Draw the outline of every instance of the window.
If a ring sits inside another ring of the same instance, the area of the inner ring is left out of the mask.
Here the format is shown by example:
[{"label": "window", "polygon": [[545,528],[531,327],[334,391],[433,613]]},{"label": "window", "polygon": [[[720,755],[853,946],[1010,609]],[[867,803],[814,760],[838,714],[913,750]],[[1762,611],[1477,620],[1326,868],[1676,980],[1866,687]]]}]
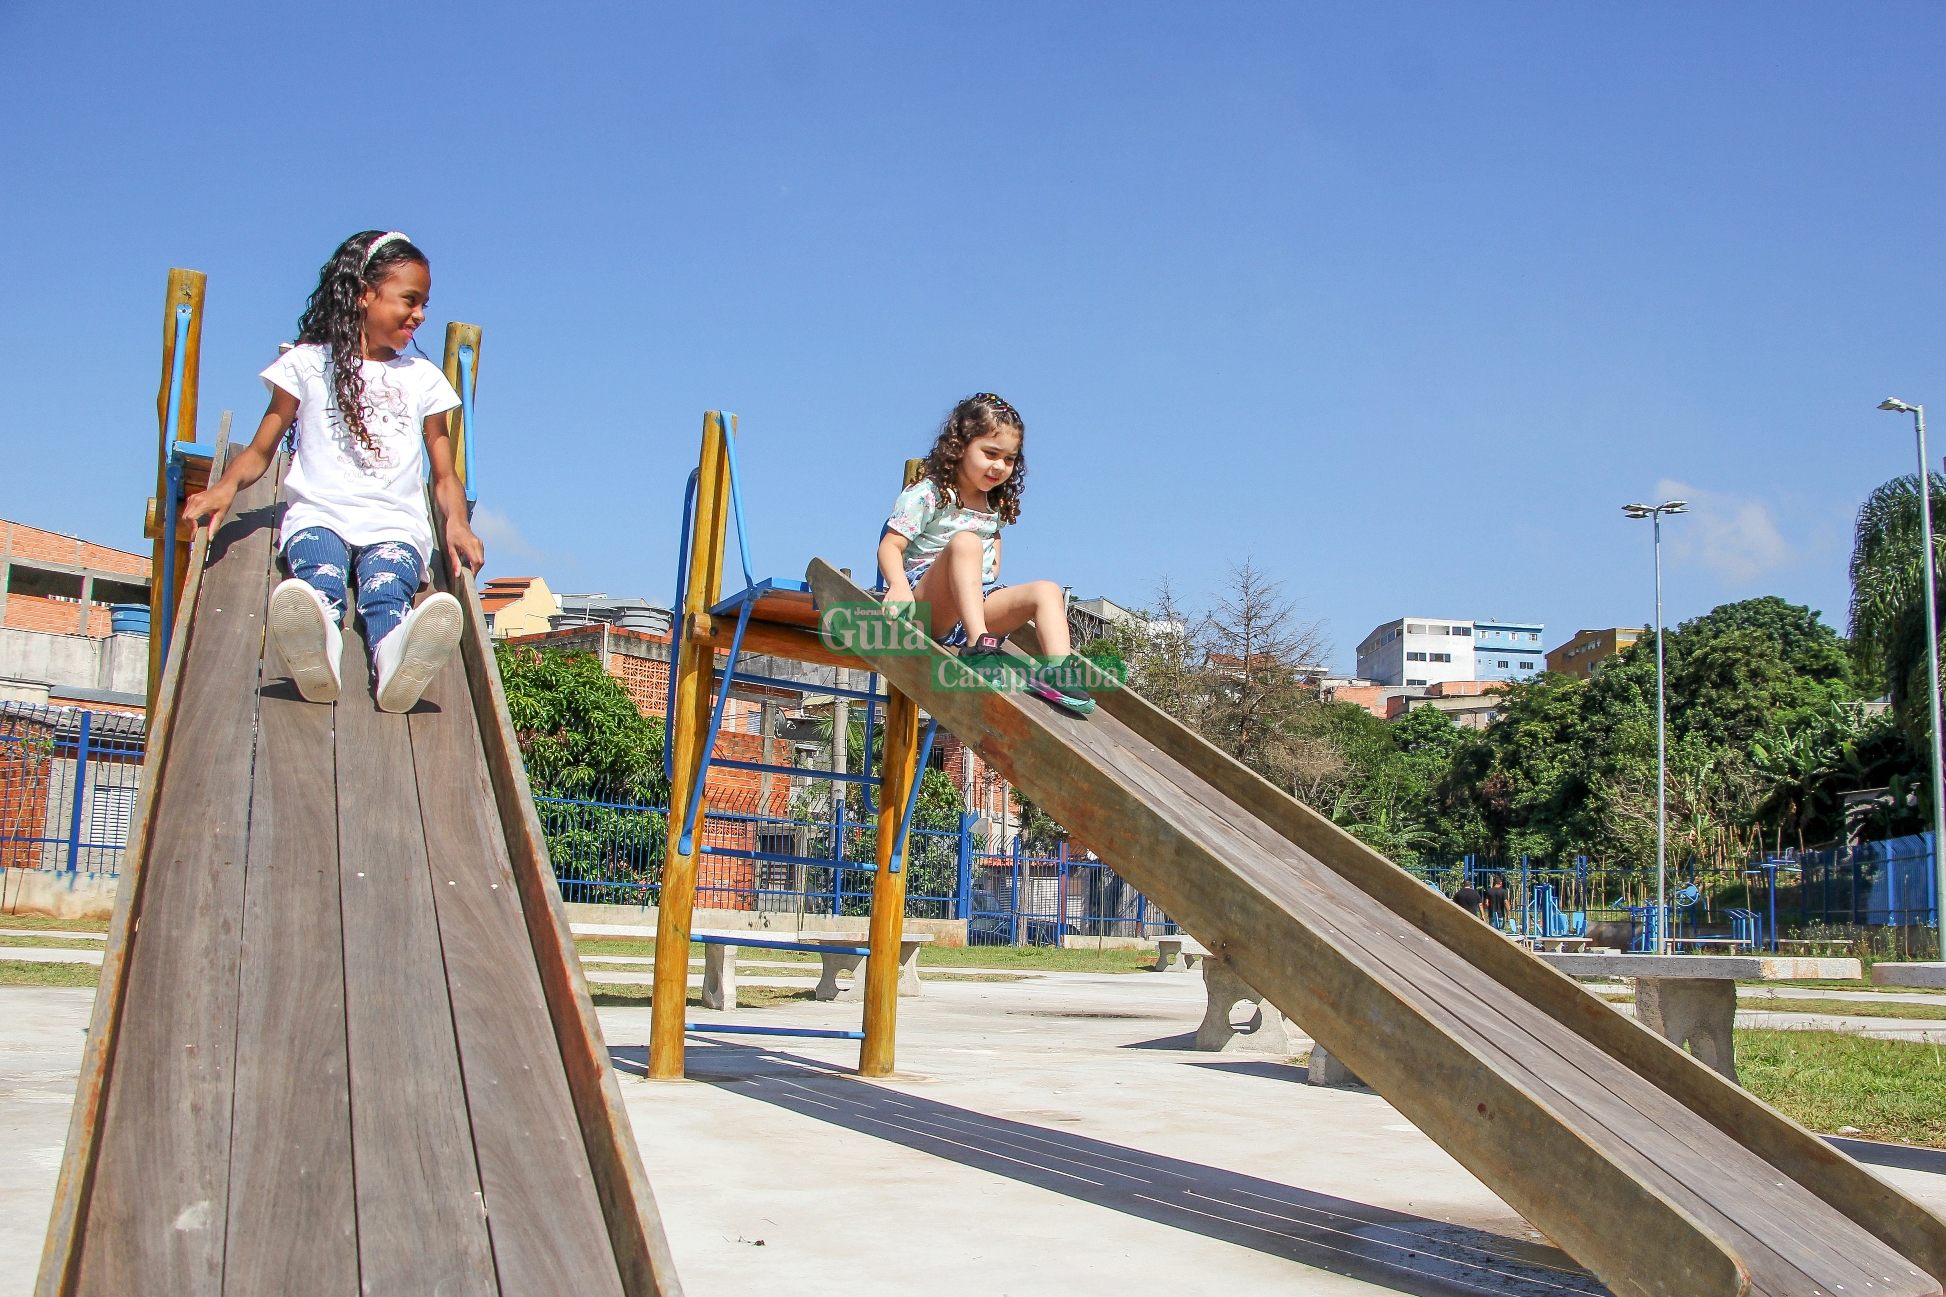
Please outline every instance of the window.
[{"label": "window", "polygon": [[92,790],[89,801],[85,839],[90,845],[120,847],[126,844],[138,791],[136,785],[118,786],[96,785]]},{"label": "window", "polygon": [[1509,660],[1501,659],[1497,661],[1497,668],[1501,669],[1505,669],[1509,667]]},{"label": "window", "polygon": [[1428,628],[1425,624],[1407,623],[1405,627],[1406,634],[1421,635],[1429,634]]},{"label": "window", "polygon": [[1520,661],[1519,664],[1520,669],[1529,670],[1534,669],[1534,663],[1531,661]]},{"label": "window", "polygon": [[1409,678],[1404,682],[1408,686],[1425,686],[1428,682],[1423,679],[1415,679]]},{"label": "window", "polygon": [[1459,637],[1472,637],[1474,633],[1472,627],[1456,626],[1452,628],[1452,635]]},{"label": "window", "polygon": [[1429,656],[1429,661],[1449,663],[1453,660],[1451,653],[1434,653]]},{"label": "window", "polygon": [[1427,655],[1425,652],[1417,651],[1410,651],[1405,654],[1407,661],[1427,661]]}]

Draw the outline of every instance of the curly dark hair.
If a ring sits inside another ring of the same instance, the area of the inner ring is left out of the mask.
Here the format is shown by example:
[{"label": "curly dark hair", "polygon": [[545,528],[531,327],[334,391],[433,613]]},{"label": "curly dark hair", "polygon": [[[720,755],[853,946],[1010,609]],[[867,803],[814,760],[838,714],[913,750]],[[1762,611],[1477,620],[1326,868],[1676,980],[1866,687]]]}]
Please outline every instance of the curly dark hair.
[{"label": "curly dark hair", "polygon": [[359,300],[366,289],[381,284],[393,269],[408,262],[430,267],[425,254],[404,237],[391,238],[374,250],[372,245],[389,232],[366,229],[345,239],[321,268],[319,280],[298,323],[298,342],[328,346],[331,356],[332,386],[340,416],[360,446],[370,452],[378,448],[365,423],[365,384],[362,376],[364,312]]},{"label": "curly dark hair", "polygon": [[1023,438],[1011,476],[989,493],[989,504],[1004,525],[1018,520],[1027,467],[1024,451],[1024,421],[1011,404],[993,393],[981,392],[959,402],[946,419],[925,461],[925,475],[935,486],[943,500],[959,504],[957,479],[967,446],[976,439],[1010,427]]}]

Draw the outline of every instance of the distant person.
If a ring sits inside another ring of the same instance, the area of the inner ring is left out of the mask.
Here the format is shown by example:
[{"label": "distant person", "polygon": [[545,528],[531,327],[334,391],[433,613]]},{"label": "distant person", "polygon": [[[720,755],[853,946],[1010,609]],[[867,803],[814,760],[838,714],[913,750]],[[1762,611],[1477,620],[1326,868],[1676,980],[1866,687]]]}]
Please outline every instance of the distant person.
[{"label": "distant person", "polygon": [[1489,879],[1485,894],[1488,921],[1496,926],[1504,926],[1507,918],[1509,893],[1504,876],[1496,874]]},{"label": "distant person", "polygon": [[1013,406],[997,395],[981,392],[959,402],[948,415],[925,461],[925,476],[899,495],[882,530],[877,553],[889,606],[912,604],[929,611],[928,632],[944,646],[963,646],[959,658],[984,679],[1008,665],[1005,636],[1032,620],[1046,659],[1025,674],[1025,690],[1053,706],[1081,715],[1096,707],[1086,684],[1095,671],[1084,659],[1073,656],[1063,588],[1047,579],[1010,587],[999,582],[1002,526],[1017,521],[1025,475],[1024,422]]},{"label": "distant person", "polygon": [[1481,892],[1468,883],[1464,883],[1452,894],[1452,900],[1463,909],[1479,918],[1482,914],[1485,900]]},{"label": "distant person", "polygon": [[387,712],[409,712],[457,645],[464,620],[457,600],[443,591],[411,606],[428,570],[434,537],[423,490],[427,472],[445,518],[445,547],[454,562],[478,569],[484,547],[468,523],[464,489],[455,471],[446,414],[461,401],[438,367],[422,356],[404,355],[424,317],[430,291],[429,261],[401,232],[368,230],[345,239],[328,261],[298,323],[298,342],[261,373],[271,402],[250,444],[231,458],[219,482],[185,500],[184,516],[218,527],[239,490],[255,482],[270,467],[280,438],[296,423],[295,452],[286,475],[280,553],[291,575],[270,594],[267,627],[304,699],[327,704],[339,697],[342,632],[351,581],[373,664],[377,706]]}]

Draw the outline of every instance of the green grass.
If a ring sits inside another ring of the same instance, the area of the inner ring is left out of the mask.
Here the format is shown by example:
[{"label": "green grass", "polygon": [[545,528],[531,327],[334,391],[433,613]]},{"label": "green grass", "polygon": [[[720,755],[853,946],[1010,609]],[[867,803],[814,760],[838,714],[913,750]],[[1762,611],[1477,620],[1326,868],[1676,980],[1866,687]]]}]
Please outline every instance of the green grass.
[{"label": "green grass", "polygon": [[0,986],[14,986],[39,987],[45,986],[94,988],[99,981],[101,969],[94,964],[43,963],[0,959]]},{"label": "green grass", "polygon": [[[591,980],[589,988],[592,1000],[597,1006],[618,1007],[646,1007],[652,1002],[651,987],[642,985],[603,983]],[[812,990],[758,986],[738,986],[738,1007],[756,1009],[768,1008],[780,1003],[813,999]],[[687,1005],[701,1007],[700,990],[688,995]]]},{"label": "green grass", "polygon": [[99,919],[57,918],[39,915],[9,914],[0,914],[0,928],[25,929],[48,929],[83,932],[106,932],[109,921]]},{"label": "green grass", "polygon": [[[1131,973],[1149,970],[1156,960],[1152,949],[1067,950],[1047,947],[1020,947],[998,946],[946,947],[927,945],[919,951],[920,968],[974,968],[1023,973],[1041,971]],[[648,939],[577,936],[574,943],[582,955],[653,956],[655,943]],[[819,957],[811,953],[741,947],[739,959],[770,962],[817,964]],[[692,942],[691,959],[701,959],[703,945]]]},{"label": "green grass", "polygon": [[[1911,1003],[1859,1000],[1740,997],[1738,1001],[1738,1010],[1902,1019],[1946,1020],[1946,1006],[1937,1007]],[[1632,992],[1603,992],[1600,997],[1614,1003],[1627,1004],[1635,1002]]]},{"label": "green grass", "polygon": [[26,948],[92,950],[99,952],[104,950],[104,942],[83,938],[41,937],[0,937],[0,953],[9,948],[18,949]]},{"label": "green grass", "polygon": [[1809,1030],[1748,1029],[1736,1031],[1737,1070],[1744,1087],[1810,1128],[1829,1133],[1845,1126],[1856,1127],[1862,1138],[1946,1148],[1946,1052],[1938,1046],[1914,1042],[1871,1039],[1847,1033]]},{"label": "green grass", "polygon": [[1773,981],[1740,981],[1739,986],[1764,986],[1838,990],[1866,991],[1879,990],[1903,994],[1910,993],[1937,995],[1946,995],[1946,989],[1898,986],[1876,987],[1868,980],[1836,979],[1792,979]]}]

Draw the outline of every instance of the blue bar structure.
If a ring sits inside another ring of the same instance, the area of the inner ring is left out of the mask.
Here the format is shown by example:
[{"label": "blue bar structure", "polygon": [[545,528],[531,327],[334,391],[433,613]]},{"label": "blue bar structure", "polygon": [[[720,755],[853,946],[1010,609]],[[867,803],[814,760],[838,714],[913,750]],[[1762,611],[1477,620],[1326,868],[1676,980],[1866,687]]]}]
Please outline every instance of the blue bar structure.
[{"label": "blue bar structure", "polygon": [[[658,969],[652,1016],[649,1075],[659,1078],[681,1076],[682,1031],[698,1028],[683,1022],[675,962],[686,957],[702,855],[831,868],[831,911],[841,912],[846,902],[847,814],[843,799],[835,796],[830,857],[767,850],[705,846],[699,831],[707,814],[708,782],[712,769],[818,779],[858,787],[867,809],[879,814],[880,865],[874,866],[871,945],[884,956],[868,965],[864,1033],[802,1032],[825,1038],[861,1039],[861,1072],[888,1073],[893,1012],[886,1003],[895,993],[897,940],[904,913],[903,858],[934,731],[927,729],[923,753],[916,734],[889,744],[874,775],[872,757],[880,706],[909,722],[917,709],[881,688],[874,672],[863,690],[838,684],[813,691],[863,703],[865,743],[863,770],[837,773],[716,755],[731,696],[739,686],[806,691],[806,683],[745,670],[746,652],[845,666],[848,661],[818,635],[809,586],[804,581],[757,576],[749,543],[734,415],[714,410],[706,415],[699,467],[686,478],[682,503],[670,676],[666,700],[664,772],[671,786],[672,805],[658,903]],[[728,537],[734,531],[741,587],[723,592]],[[895,822],[875,794],[890,772],[911,783],[897,783]],[[792,1028],[751,1029],[750,1034],[789,1035]],[[729,1033],[733,1027],[711,1024],[706,1030]],[[833,743],[848,743],[848,733],[836,732]],[[896,914],[886,918],[887,895]]]},{"label": "blue bar structure", "polygon": [[475,347],[468,343],[462,343],[458,348],[458,362],[462,381],[458,386],[461,399],[463,460],[459,468],[463,481],[469,511],[477,499],[477,473],[476,424],[474,403],[477,384]]}]

